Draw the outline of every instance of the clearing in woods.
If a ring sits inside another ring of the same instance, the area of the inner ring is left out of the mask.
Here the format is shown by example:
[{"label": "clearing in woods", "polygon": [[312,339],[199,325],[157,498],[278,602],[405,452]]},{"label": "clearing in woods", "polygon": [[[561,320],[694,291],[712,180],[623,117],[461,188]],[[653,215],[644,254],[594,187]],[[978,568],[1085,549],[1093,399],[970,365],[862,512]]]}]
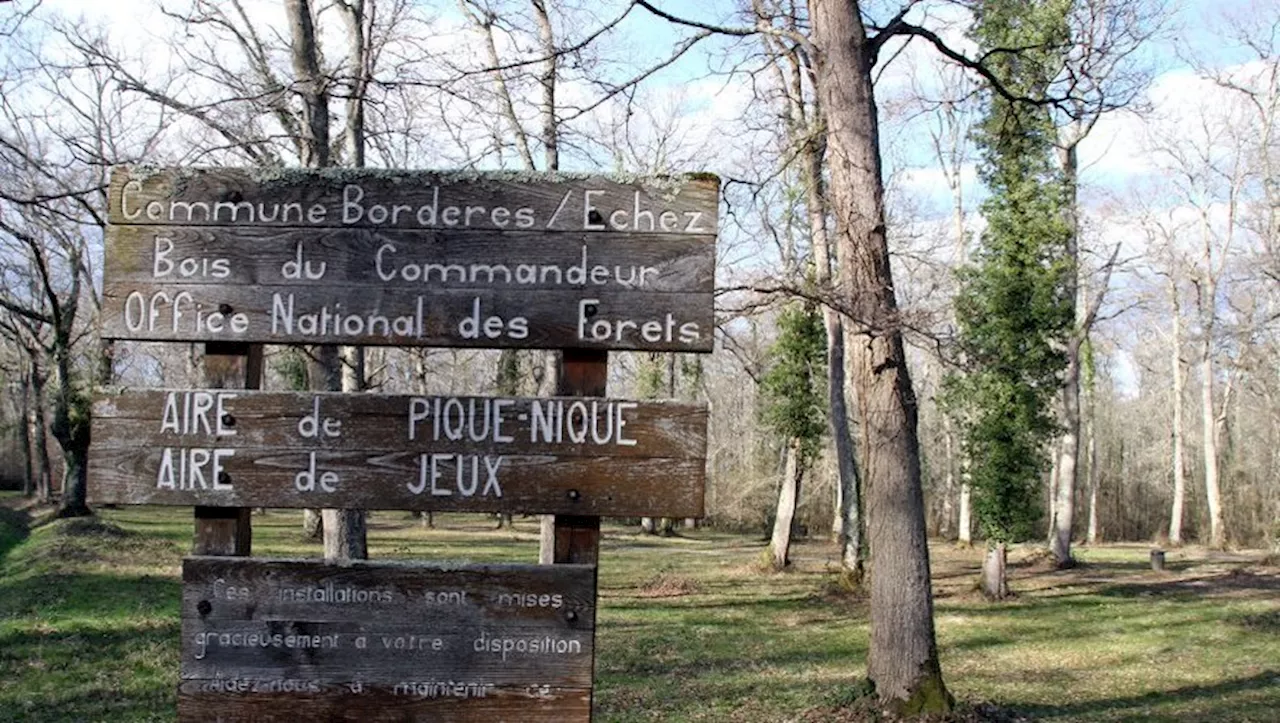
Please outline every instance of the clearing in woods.
[{"label": "clearing in woods", "polygon": [[[954,720],[1042,721],[1088,723],[1131,721],[1254,723],[1273,721],[1280,706],[1280,566],[1260,553],[1212,554],[1196,548],[1170,550],[1164,573],[1150,571],[1146,545],[1081,548],[1081,568],[1054,572],[1028,548],[1014,552],[1011,569],[1016,600],[993,606],[973,591],[981,552],[938,543],[932,549],[939,643],[948,684],[968,710]],[[865,671],[868,614],[865,601],[842,592],[832,571],[837,552],[825,542],[801,541],[793,571],[764,574],[755,566],[766,544],[757,537],[699,530],[668,539],[637,535],[630,529],[607,524],[602,553],[597,649],[596,720],[608,723],[651,721],[867,721],[871,714],[848,709],[855,682]],[[9,509],[0,512],[0,719],[7,721],[173,721],[179,654],[180,561],[192,537],[191,512],[181,507],[103,510],[101,519],[37,523],[24,540],[21,519]],[[406,512],[371,514],[370,558],[527,562],[537,558],[537,519],[517,520],[515,529],[496,530],[484,515],[436,515],[437,529],[426,529]],[[254,517],[254,556],[320,556],[319,544],[301,540],[299,511],[271,511]]]}]

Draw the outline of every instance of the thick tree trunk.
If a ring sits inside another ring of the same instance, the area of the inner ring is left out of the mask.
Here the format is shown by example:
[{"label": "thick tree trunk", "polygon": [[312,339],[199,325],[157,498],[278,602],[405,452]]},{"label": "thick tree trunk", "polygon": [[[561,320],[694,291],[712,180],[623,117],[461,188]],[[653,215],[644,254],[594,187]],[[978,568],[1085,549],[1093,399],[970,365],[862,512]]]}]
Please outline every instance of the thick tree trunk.
[{"label": "thick tree trunk", "polygon": [[302,101],[302,137],[294,139],[301,165],[310,168],[323,168],[330,165],[329,101],[328,81],[321,73],[311,0],[284,0],[291,34],[291,60],[296,80],[296,90]]},{"label": "thick tree trunk", "polygon": [[324,532],[324,558],[328,561],[361,560],[368,558],[365,514],[363,510],[327,509],[322,511]]},{"label": "thick tree trunk", "polygon": [[[325,559],[333,561],[342,560],[367,559],[367,551],[365,511],[361,510],[339,509],[324,509],[320,514]],[[353,386],[351,376],[345,373],[342,361],[342,347],[326,345],[316,348],[316,368],[312,375],[312,388],[324,391],[357,391],[348,387]],[[304,517],[304,533],[308,521]]]},{"label": "thick tree trunk", "polygon": [[1214,386],[1214,373],[1212,357],[1211,328],[1206,328],[1201,343],[1202,386],[1201,393],[1202,429],[1206,501],[1209,513],[1210,529],[1209,544],[1211,548],[1222,549],[1225,541],[1220,486]]},{"label": "thick tree trunk", "polygon": [[[63,518],[87,516],[92,514],[87,504],[87,460],[90,443],[90,431],[88,402],[75,387],[71,358],[72,333],[70,328],[55,328],[54,353],[58,376],[54,415],[51,431],[63,450],[64,470],[61,499],[56,515]],[[68,324],[74,317],[74,311],[65,317]]]},{"label": "thick tree trunk", "polygon": [[1007,567],[1007,551],[1005,543],[995,543],[988,546],[984,560],[980,584],[983,593],[989,600],[998,601],[1006,599],[1008,594],[1006,567]]},{"label": "thick tree trunk", "polygon": [[1074,522],[1074,505],[1078,476],[1078,464],[1080,443],[1080,338],[1074,335],[1067,344],[1067,366],[1064,373],[1062,391],[1062,413],[1064,429],[1058,440],[1058,458],[1056,464],[1056,497],[1053,507],[1054,511],[1050,533],[1050,548],[1060,569],[1074,566],[1074,560],[1071,551]]},{"label": "thick tree trunk", "polygon": [[869,539],[873,565],[868,673],[881,700],[906,712],[949,710],[954,703],[943,682],[936,645],[917,431],[917,407],[908,372],[891,273],[886,233],[876,108],[865,32],[858,4],[836,0],[813,0],[810,6],[817,92],[827,120],[832,213],[835,219],[843,299],[853,316],[845,330],[864,436],[871,442],[863,445]]},{"label": "thick tree trunk", "polygon": [[783,477],[780,488],[770,545],[771,562],[774,569],[783,569],[790,563],[789,552],[792,539],[795,514],[800,494],[801,479],[804,471],[801,456],[801,439],[791,439],[787,445]]},{"label": "thick tree trunk", "polygon": [[345,140],[351,166],[360,168],[365,166],[366,141],[365,122],[365,97],[371,73],[369,66],[369,40],[366,34],[365,11],[365,0],[347,0],[336,5],[345,22],[347,33],[348,61],[350,76],[347,85]]},{"label": "thick tree trunk", "polygon": [[1183,541],[1182,533],[1186,490],[1186,471],[1184,459],[1185,428],[1183,405],[1185,392],[1186,372],[1181,356],[1182,350],[1182,335],[1181,308],[1176,280],[1171,278],[1170,287],[1172,306],[1172,333],[1170,361],[1173,387],[1172,414],[1172,451],[1173,495],[1168,536],[1170,545],[1181,545]]},{"label": "thick tree trunk", "polygon": [[1090,322],[1085,315],[1085,307],[1079,300],[1079,241],[1077,211],[1078,167],[1077,145],[1080,132],[1074,122],[1064,132],[1067,141],[1060,150],[1066,196],[1063,212],[1069,230],[1066,255],[1071,266],[1066,291],[1074,312],[1074,324],[1066,346],[1067,364],[1062,378],[1061,397],[1061,421],[1064,429],[1057,443],[1058,455],[1055,466],[1053,511],[1050,528],[1050,548],[1060,569],[1074,566],[1071,548],[1074,525],[1074,503],[1078,482],[1081,419],[1080,406],[1081,352],[1089,331]]}]

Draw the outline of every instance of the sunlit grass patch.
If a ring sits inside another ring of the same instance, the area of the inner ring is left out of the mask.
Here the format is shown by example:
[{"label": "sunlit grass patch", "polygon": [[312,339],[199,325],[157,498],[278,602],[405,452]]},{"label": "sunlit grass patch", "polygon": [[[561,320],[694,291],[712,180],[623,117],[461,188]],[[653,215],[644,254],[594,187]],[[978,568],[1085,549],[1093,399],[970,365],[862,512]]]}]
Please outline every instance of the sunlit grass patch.
[{"label": "sunlit grass patch", "polygon": [[[1080,567],[1060,572],[1034,562],[1028,548],[1014,551],[1012,602],[991,605],[973,590],[982,551],[940,544],[932,548],[938,637],[947,684],[963,702],[993,701],[999,706],[971,707],[954,721],[1037,720],[1088,723],[1131,721],[1255,723],[1274,720],[1280,705],[1280,573],[1245,553],[1221,556],[1198,549],[1169,550],[1166,572],[1150,571],[1147,545],[1082,548]],[[759,539],[704,530],[681,530],[678,537],[657,539],[607,522],[601,547],[594,719],[607,723],[650,721],[872,721],[849,704],[866,674],[869,612],[865,596],[847,594],[837,583],[835,547],[809,539],[795,546],[795,562],[786,572],[759,572],[753,564],[765,544]],[[0,721],[173,721],[179,646],[180,561],[193,540],[190,508],[122,508],[102,511],[102,523],[41,523],[0,561]],[[536,561],[539,519],[517,517],[514,526],[497,529],[496,519],[480,515],[436,515],[434,530],[406,512],[380,512],[369,515],[371,557],[447,561]],[[321,544],[302,537],[300,511],[270,510],[252,517],[256,556],[319,557]]]}]

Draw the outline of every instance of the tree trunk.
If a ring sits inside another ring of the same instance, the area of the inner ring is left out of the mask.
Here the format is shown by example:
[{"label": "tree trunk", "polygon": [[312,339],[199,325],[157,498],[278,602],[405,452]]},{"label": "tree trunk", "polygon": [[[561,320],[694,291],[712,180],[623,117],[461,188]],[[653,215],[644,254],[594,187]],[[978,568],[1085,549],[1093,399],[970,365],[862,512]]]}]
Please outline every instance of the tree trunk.
[{"label": "tree trunk", "polygon": [[[284,0],[290,28],[291,48],[290,56],[296,80],[296,90],[302,101],[303,136],[295,141],[302,165],[311,168],[324,168],[330,166],[329,98],[328,79],[322,74],[310,0]],[[330,560],[367,558],[364,512],[357,510],[324,510],[322,514],[325,557]],[[317,348],[317,373],[312,376],[312,388],[327,391],[344,391],[344,376],[339,347],[326,345]],[[362,18],[353,16],[354,36],[348,39],[363,47]],[[349,126],[348,131],[357,131],[347,138],[349,145],[358,141],[363,145],[363,129]],[[348,123],[362,123],[362,118],[350,118]],[[360,76],[365,70],[360,67],[353,75]],[[363,58],[363,52],[357,49],[356,55]]]},{"label": "tree trunk", "polygon": [[955,447],[955,435],[954,426],[950,415],[944,413],[942,418],[944,441],[944,477],[938,533],[941,538],[949,538],[951,534],[953,521],[955,514],[955,504],[952,497],[956,494],[955,479],[955,466],[956,462]]},{"label": "tree trunk", "polygon": [[354,167],[361,168],[365,166],[366,141],[365,124],[365,96],[370,77],[368,40],[365,30],[365,0],[347,0],[336,5],[345,22],[347,32],[348,62],[350,73],[347,90],[345,139],[349,157],[348,161]]},{"label": "tree trunk", "polygon": [[323,536],[324,525],[321,511],[317,509],[304,509],[302,526],[304,537],[309,540],[321,540]]},{"label": "tree trunk", "polygon": [[793,532],[794,518],[799,499],[801,479],[805,469],[801,459],[801,439],[791,439],[787,446],[783,477],[779,494],[770,545],[772,567],[777,570],[785,568],[790,562],[789,553]]},{"label": "tree trunk", "polygon": [[1086,406],[1085,431],[1089,496],[1088,521],[1086,541],[1090,546],[1099,543],[1098,513],[1098,489],[1100,478],[1098,467],[1098,461],[1096,431],[1096,391],[1092,382],[1086,387]]},{"label": "tree trunk", "polygon": [[554,564],[555,560],[555,515],[540,515],[540,533],[539,564],[546,565]]},{"label": "tree trunk", "polygon": [[1204,338],[1201,343],[1202,385],[1201,401],[1203,448],[1206,496],[1210,525],[1209,547],[1221,549],[1225,543],[1219,474],[1218,449],[1216,427],[1216,412],[1214,398],[1214,373],[1212,357],[1211,329],[1205,329]]},{"label": "tree trunk", "polygon": [[[58,375],[54,414],[51,430],[63,450],[64,470],[61,499],[56,514],[59,518],[88,516],[92,514],[87,504],[87,460],[90,443],[90,429],[88,401],[76,387],[73,376],[71,356],[72,330],[55,324],[54,356]],[[69,312],[64,318],[68,325],[75,315]]]},{"label": "tree trunk", "polygon": [[329,96],[326,79],[321,72],[310,0],[285,0],[285,7],[290,28],[291,46],[291,60],[296,80],[295,90],[302,100],[302,137],[295,140],[301,165],[308,168],[323,168],[330,165]]},{"label": "tree trunk", "polygon": [[996,601],[1005,600],[1008,596],[1007,577],[1006,573],[1007,561],[1007,551],[1005,543],[995,543],[988,546],[984,560],[981,578],[981,588],[984,595],[990,600]]},{"label": "tree trunk", "polygon": [[1067,366],[1064,374],[1062,390],[1062,413],[1064,429],[1058,441],[1056,492],[1050,537],[1050,547],[1059,570],[1074,566],[1071,548],[1074,523],[1074,504],[1078,475],[1080,415],[1080,362],[1081,346],[1079,337],[1073,334],[1067,345]]},{"label": "tree trunk", "polygon": [[[860,577],[865,550],[861,516],[862,504],[854,444],[851,432],[846,393],[847,382],[844,326],[839,314],[831,307],[824,307],[823,313],[827,342],[826,356],[827,364],[828,417],[837,463],[836,511],[833,529],[841,549],[842,567]],[[814,128],[821,128],[820,113],[815,109],[816,117],[803,124],[806,135],[801,146],[809,230],[813,248],[815,277],[819,287],[825,289],[830,285],[832,256],[827,224],[828,210],[823,174],[823,149]],[[803,105],[793,112],[803,118]],[[793,97],[791,103],[802,104],[804,99]]]},{"label": "tree trunk", "polygon": [[1081,423],[1080,404],[1081,352],[1089,331],[1089,323],[1085,316],[1085,306],[1079,300],[1079,241],[1077,211],[1078,175],[1077,143],[1080,133],[1075,122],[1063,131],[1068,140],[1060,150],[1063,171],[1063,182],[1066,196],[1063,213],[1068,229],[1066,256],[1071,265],[1066,291],[1074,312],[1074,324],[1066,346],[1067,363],[1062,379],[1061,394],[1063,431],[1057,443],[1058,456],[1054,481],[1055,495],[1050,530],[1050,548],[1060,569],[1074,566],[1071,548],[1074,524],[1074,503],[1078,480]]},{"label": "tree trunk", "polygon": [[[321,520],[319,533],[323,540],[325,560],[340,560],[367,559],[367,550],[365,512],[361,510],[337,509],[324,509],[317,517]],[[354,391],[346,388],[351,382],[349,375],[344,373],[341,348],[333,345],[316,346],[314,369],[311,375],[311,388],[323,391]],[[304,516],[304,534],[310,532],[308,525],[315,525],[315,520]],[[309,515],[315,515],[314,511],[308,510]]]},{"label": "tree trunk", "polygon": [[1182,340],[1181,307],[1176,280],[1171,277],[1170,284],[1172,307],[1172,348],[1170,359],[1173,388],[1172,413],[1172,448],[1173,496],[1168,537],[1171,545],[1181,545],[1183,541],[1182,533],[1186,490],[1186,475],[1184,447],[1185,443],[1183,409],[1186,370],[1181,358]]},{"label": "tree trunk", "polygon": [[33,449],[31,389],[31,380],[29,375],[25,374],[21,380],[21,390],[19,402],[19,439],[22,446],[23,470],[23,496],[29,498],[36,494],[36,481],[35,458]]},{"label": "tree trunk", "polygon": [[857,3],[834,0],[813,0],[810,5],[817,94],[826,115],[832,213],[835,218],[843,300],[853,316],[845,330],[861,424],[870,443],[863,446],[869,540],[873,564],[868,672],[880,699],[905,712],[950,710],[954,703],[943,682],[936,645],[917,431],[917,407],[909,376],[895,297],[886,236],[877,116],[865,31]]},{"label": "tree trunk", "polygon": [[1049,453],[1051,464],[1047,482],[1048,482],[1046,505],[1048,510],[1049,530],[1049,537],[1052,538],[1053,530],[1056,524],[1057,510],[1057,498],[1060,460],[1059,449],[1057,445],[1059,440],[1055,438],[1049,442]]},{"label": "tree trunk", "polygon": [[558,75],[557,67],[559,56],[556,48],[552,24],[547,11],[546,0],[531,0],[539,35],[539,40],[544,57],[541,72],[538,79],[542,89],[542,96],[540,112],[543,127],[541,139],[544,147],[545,171],[559,171],[558,140],[558,121],[556,111],[556,86]]},{"label": "tree trunk", "polygon": [[972,545],[972,511],[971,488],[965,472],[965,464],[962,457],[961,464],[961,482],[959,492],[957,529],[957,538],[960,543],[967,547]]},{"label": "tree trunk", "polygon": [[642,517],[640,524],[641,532],[645,534],[656,534],[656,522],[654,518],[650,517]]},{"label": "tree trunk", "polygon": [[362,560],[368,558],[365,514],[363,510],[325,509],[322,513],[324,532],[324,557],[326,561]]}]

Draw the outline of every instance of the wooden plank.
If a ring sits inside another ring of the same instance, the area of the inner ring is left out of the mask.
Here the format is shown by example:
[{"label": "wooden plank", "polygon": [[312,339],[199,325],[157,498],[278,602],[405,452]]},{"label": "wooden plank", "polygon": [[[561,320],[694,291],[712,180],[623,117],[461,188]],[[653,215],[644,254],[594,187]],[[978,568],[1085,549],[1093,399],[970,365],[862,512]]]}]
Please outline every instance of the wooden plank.
[{"label": "wooden plank", "polygon": [[603,234],[470,231],[410,231],[349,228],[327,229],[145,226],[127,225],[107,228],[104,278],[115,283],[276,284],[304,286],[367,285],[426,290],[441,288],[491,288],[517,290],[621,290],[637,293],[714,291],[715,237],[624,233]]},{"label": "wooden plank", "polygon": [[[192,553],[198,555],[250,556],[252,547],[251,508],[229,508],[196,506],[193,511],[194,523]],[[263,348],[259,345],[232,343],[216,343],[206,345],[204,363],[206,381],[212,386],[225,389],[260,389],[263,375]]]},{"label": "wooden plank", "polygon": [[598,398],[553,397],[545,398],[280,392],[146,389],[100,395],[93,408],[94,419],[102,421],[93,442],[102,449],[174,445],[253,449],[394,452],[408,451],[599,456],[705,458],[707,407],[702,404]]},{"label": "wooden plank", "polygon": [[93,503],[480,511],[588,515],[701,516],[703,507],[707,409],[701,405],[604,399],[452,397],[146,390],[102,397],[94,406],[89,494]]},{"label": "wooden plank", "polygon": [[320,344],[506,348],[580,348],[693,352],[712,351],[714,320],[710,294],[607,291],[449,289],[416,291],[402,288],[344,287],[319,288],[282,285],[220,286],[185,284],[124,284],[109,282],[104,285],[102,331],[103,338],[160,341],[228,341],[281,344]]},{"label": "wooden plank", "polygon": [[[93,454],[91,503],[96,504],[144,504],[190,506],[259,507],[482,512],[616,516],[695,517],[703,515],[704,464],[699,460],[517,456],[489,457],[464,455],[460,461],[462,481],[457,480],[459,459],[444,457],[435,459],[436,487],[432,489],[432,459],[400,454],[384,460],[354,453],[316,453],[314,472],[307,454],[297,453],[251,458],[240,454],[219,460],[219,470],[228,476],[218,487],[206,475],[203,488],[173,489],[157,487],[158,471],[165,462],[162,450],[113,449]],[[169,448],[175,476],[183,463],[180,448]],[[197,461],[207,473],[212,464],[206,450],[199,450]],[[493,465],[496,481],[490,481],[488,465]],[[300,490],[297,486],[314,484],[314,488]]]},{"label": "wooden plank", "polygon": [[108,216],[110,224],[135,224],[398,228],[403,229],[456,228],[505,231],[563,231],[717,234],[719,179],[708,174],[640,179],[636,178],[495,172],[397,171],[346,169],[311,170],[167,169],[117,167],[112,170],[108,201]]},{"label": "wooden plank", "polygon": [[303,711],[310,713],[301,719],[346,720],[364,710],[386,716],[359,720],[479,720],[478,715],[516,721],[525,706],[545,720],[589,719],[595,616],[595,567],[587,566],[455,565],[353,563],[336,566],[317,562],[220,558],[188,558],[183,565],[181,719],[261,720]]}]

